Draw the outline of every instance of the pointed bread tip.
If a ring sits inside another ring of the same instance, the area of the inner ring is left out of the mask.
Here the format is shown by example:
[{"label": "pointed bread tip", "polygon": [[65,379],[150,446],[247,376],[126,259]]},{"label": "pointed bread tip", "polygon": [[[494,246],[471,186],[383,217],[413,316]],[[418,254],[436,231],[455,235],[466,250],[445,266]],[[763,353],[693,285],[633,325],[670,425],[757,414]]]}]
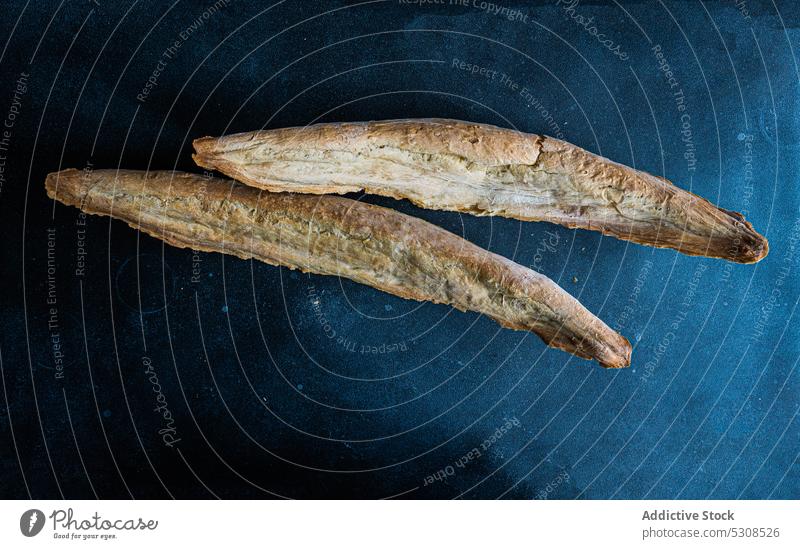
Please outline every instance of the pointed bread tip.
[{"label": "pointed bread tip", "polygon": [[599,357],[597,359],[601,366],[608,369],[620,369],[629,367],[631,362],[632,347],[628,339],[617,333],[618,339],[617,344],[614,349],[609,349],[609,352],[607,356]]}]

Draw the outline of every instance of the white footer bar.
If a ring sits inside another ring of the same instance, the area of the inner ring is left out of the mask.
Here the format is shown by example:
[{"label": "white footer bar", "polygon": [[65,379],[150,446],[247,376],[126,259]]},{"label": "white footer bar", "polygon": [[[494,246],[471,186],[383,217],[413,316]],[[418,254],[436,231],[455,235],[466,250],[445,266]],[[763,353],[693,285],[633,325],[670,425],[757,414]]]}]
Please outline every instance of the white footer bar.
[{"label": "white footer bar", "polygon": [[143,501],[0,501],[0,544],[4,547],[34,547],[58,545],[64,547],[158,547],[219,546],[237,548],[255,542],[264,547],[385,548],[452,547],[547,546],[612,546],[616,548],[676,545],[680,547],[800,547],[800,504],[796,501],[466,501]]}]

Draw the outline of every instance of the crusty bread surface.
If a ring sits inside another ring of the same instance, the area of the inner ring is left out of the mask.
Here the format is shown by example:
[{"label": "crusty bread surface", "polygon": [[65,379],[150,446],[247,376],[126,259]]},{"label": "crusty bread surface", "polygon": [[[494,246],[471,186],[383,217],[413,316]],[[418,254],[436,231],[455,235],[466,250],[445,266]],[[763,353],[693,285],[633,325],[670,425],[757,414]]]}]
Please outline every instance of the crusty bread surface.
[{"label": "crusty bread surface", "polygon": [[663,179],[612,161],[560,140],[481,124],[443,119],[411,119],[371,122],[331,123],[237,134],[217,138],[205,137],[194,141],[196,163],[204,168],[217,170],[248,185],[275,192],[293,192],[323,194],[359,191],[410,200],[421,207],[507,217],[528,221],[546,221],[573,228],[593,230],[639,244],[674,249],[686,254],[721,258],[742,263],[755,263],[768,254],[768,243],[740,214],[716,207],[712,203]]},{"label": "crusty bread surface", "polygon": [[404,298],[448,304],[458,309],[481,312],[506,327],[534,332],[550,345],[616,369],[630,364],[631,346],[627,340],[607,326],[549,278],[484,249],[434,225],[396,211],[337,196],[266,192],[227,180],[185,173],[96,170],[85,172],[70,169],[47,175],[46,186],[49,197],[92,214],[111,216],[172,245],[227,254],[314,273],[342,276]]}]

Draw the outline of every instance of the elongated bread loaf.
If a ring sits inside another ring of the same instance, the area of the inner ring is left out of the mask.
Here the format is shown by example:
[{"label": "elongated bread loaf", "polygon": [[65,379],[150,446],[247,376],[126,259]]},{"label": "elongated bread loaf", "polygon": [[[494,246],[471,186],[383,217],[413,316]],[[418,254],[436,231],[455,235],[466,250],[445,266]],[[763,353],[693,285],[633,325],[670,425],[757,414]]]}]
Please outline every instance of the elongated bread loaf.
[{"label": "elongated bread loaf", "polygon": [[630,364],[631,345],[547,277],[479,247],[430,223],[392,210],[341,197],[265,192],[230,181],[184,173],[99,170],[85,173],[72,169],[49,174],[46,181],[48,196],[92,214],[110,215],[170,244],[205,251],[216,251],[314,273],[342,276],[405,298],[449,304],[459,309],[482,312],[508,328],[533,331],[549,344],[614,369]]},{"label": "elongated bread loaf", "polygon": [[560,140],[479,124],[441,119],[326,124],[246,133],[216,138],[202,138],[194,141],[196,163],[265,190],[321,194],[359,191],[407,199],[422,207],[508,217],[528,221],[546,221],[574,228],[595,230],[621,239],[652,246],[672,248],[686,254],[722,258],[743,263],[754,263],[768,254],[768,243],[740,214],[723,209],[660,178],[616,163]]}]

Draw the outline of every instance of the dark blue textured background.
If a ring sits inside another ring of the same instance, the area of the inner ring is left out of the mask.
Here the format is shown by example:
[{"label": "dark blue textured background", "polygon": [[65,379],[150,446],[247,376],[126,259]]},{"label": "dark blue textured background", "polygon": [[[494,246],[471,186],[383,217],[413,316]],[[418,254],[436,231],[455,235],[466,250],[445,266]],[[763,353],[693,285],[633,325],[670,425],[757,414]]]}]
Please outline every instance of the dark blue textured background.
[{"label": "dark blue textured background", "polygon": [[[607,3],[501,2],[521,14],[511,19],[469,0],[466,6],[370,2],[232,2],[202,16],[214,2],[14,2],[3,5],[0,114],[11,125],[3,163],[0,355],[4,406],[0,407],[0,496],[8,498],[214,497],[613,498],[795,498],[800,496],[797,308],[800,228],[798,83],[799,9],[793,1],[644,2]],[[80,236],[78,211],[48,201],[42,184],[46,173],[67,167],[197,170],[190,158],[193,137],[306,123],[433,116],[463,119],[555,135],[616,160],[665,177],[746,217],[770,242],[771,254],[758,265],[737,265],[656,250],[561,227],[422,210],[400,200],[362,198],[429,220],[551,277],[635,344],[632,368],[611,372],[547,347],[532,334],[503,330],[486,317],[401,299],[334,277],[308,276],[254,262],[172,248],[104,217],[86,220],[86,273],[75,274]],[[180,441],[168,448],[145,361],[151,362]],[[626,56],[615,55],[575,20],[587,17]],[[63,349],[63,380],[56,377],[52,341],[56,334]],[[458,60],[496,71],[495,80],[457,68]],[[654,50],[659,45],[677,80],[671,89]],[[148,98],[136,99],[161,60],[165,61]],[[54,292],[58,328],[48,328],[48,291]],[[48,229],[52,229],[55,270],[48,288]],[[21,73],[28,73],[26,89],[14,95]],[[171,59],[163,54],[177,39],[181,44]],[[680,111],[674,93],[680,89],[685,99]]]}]

